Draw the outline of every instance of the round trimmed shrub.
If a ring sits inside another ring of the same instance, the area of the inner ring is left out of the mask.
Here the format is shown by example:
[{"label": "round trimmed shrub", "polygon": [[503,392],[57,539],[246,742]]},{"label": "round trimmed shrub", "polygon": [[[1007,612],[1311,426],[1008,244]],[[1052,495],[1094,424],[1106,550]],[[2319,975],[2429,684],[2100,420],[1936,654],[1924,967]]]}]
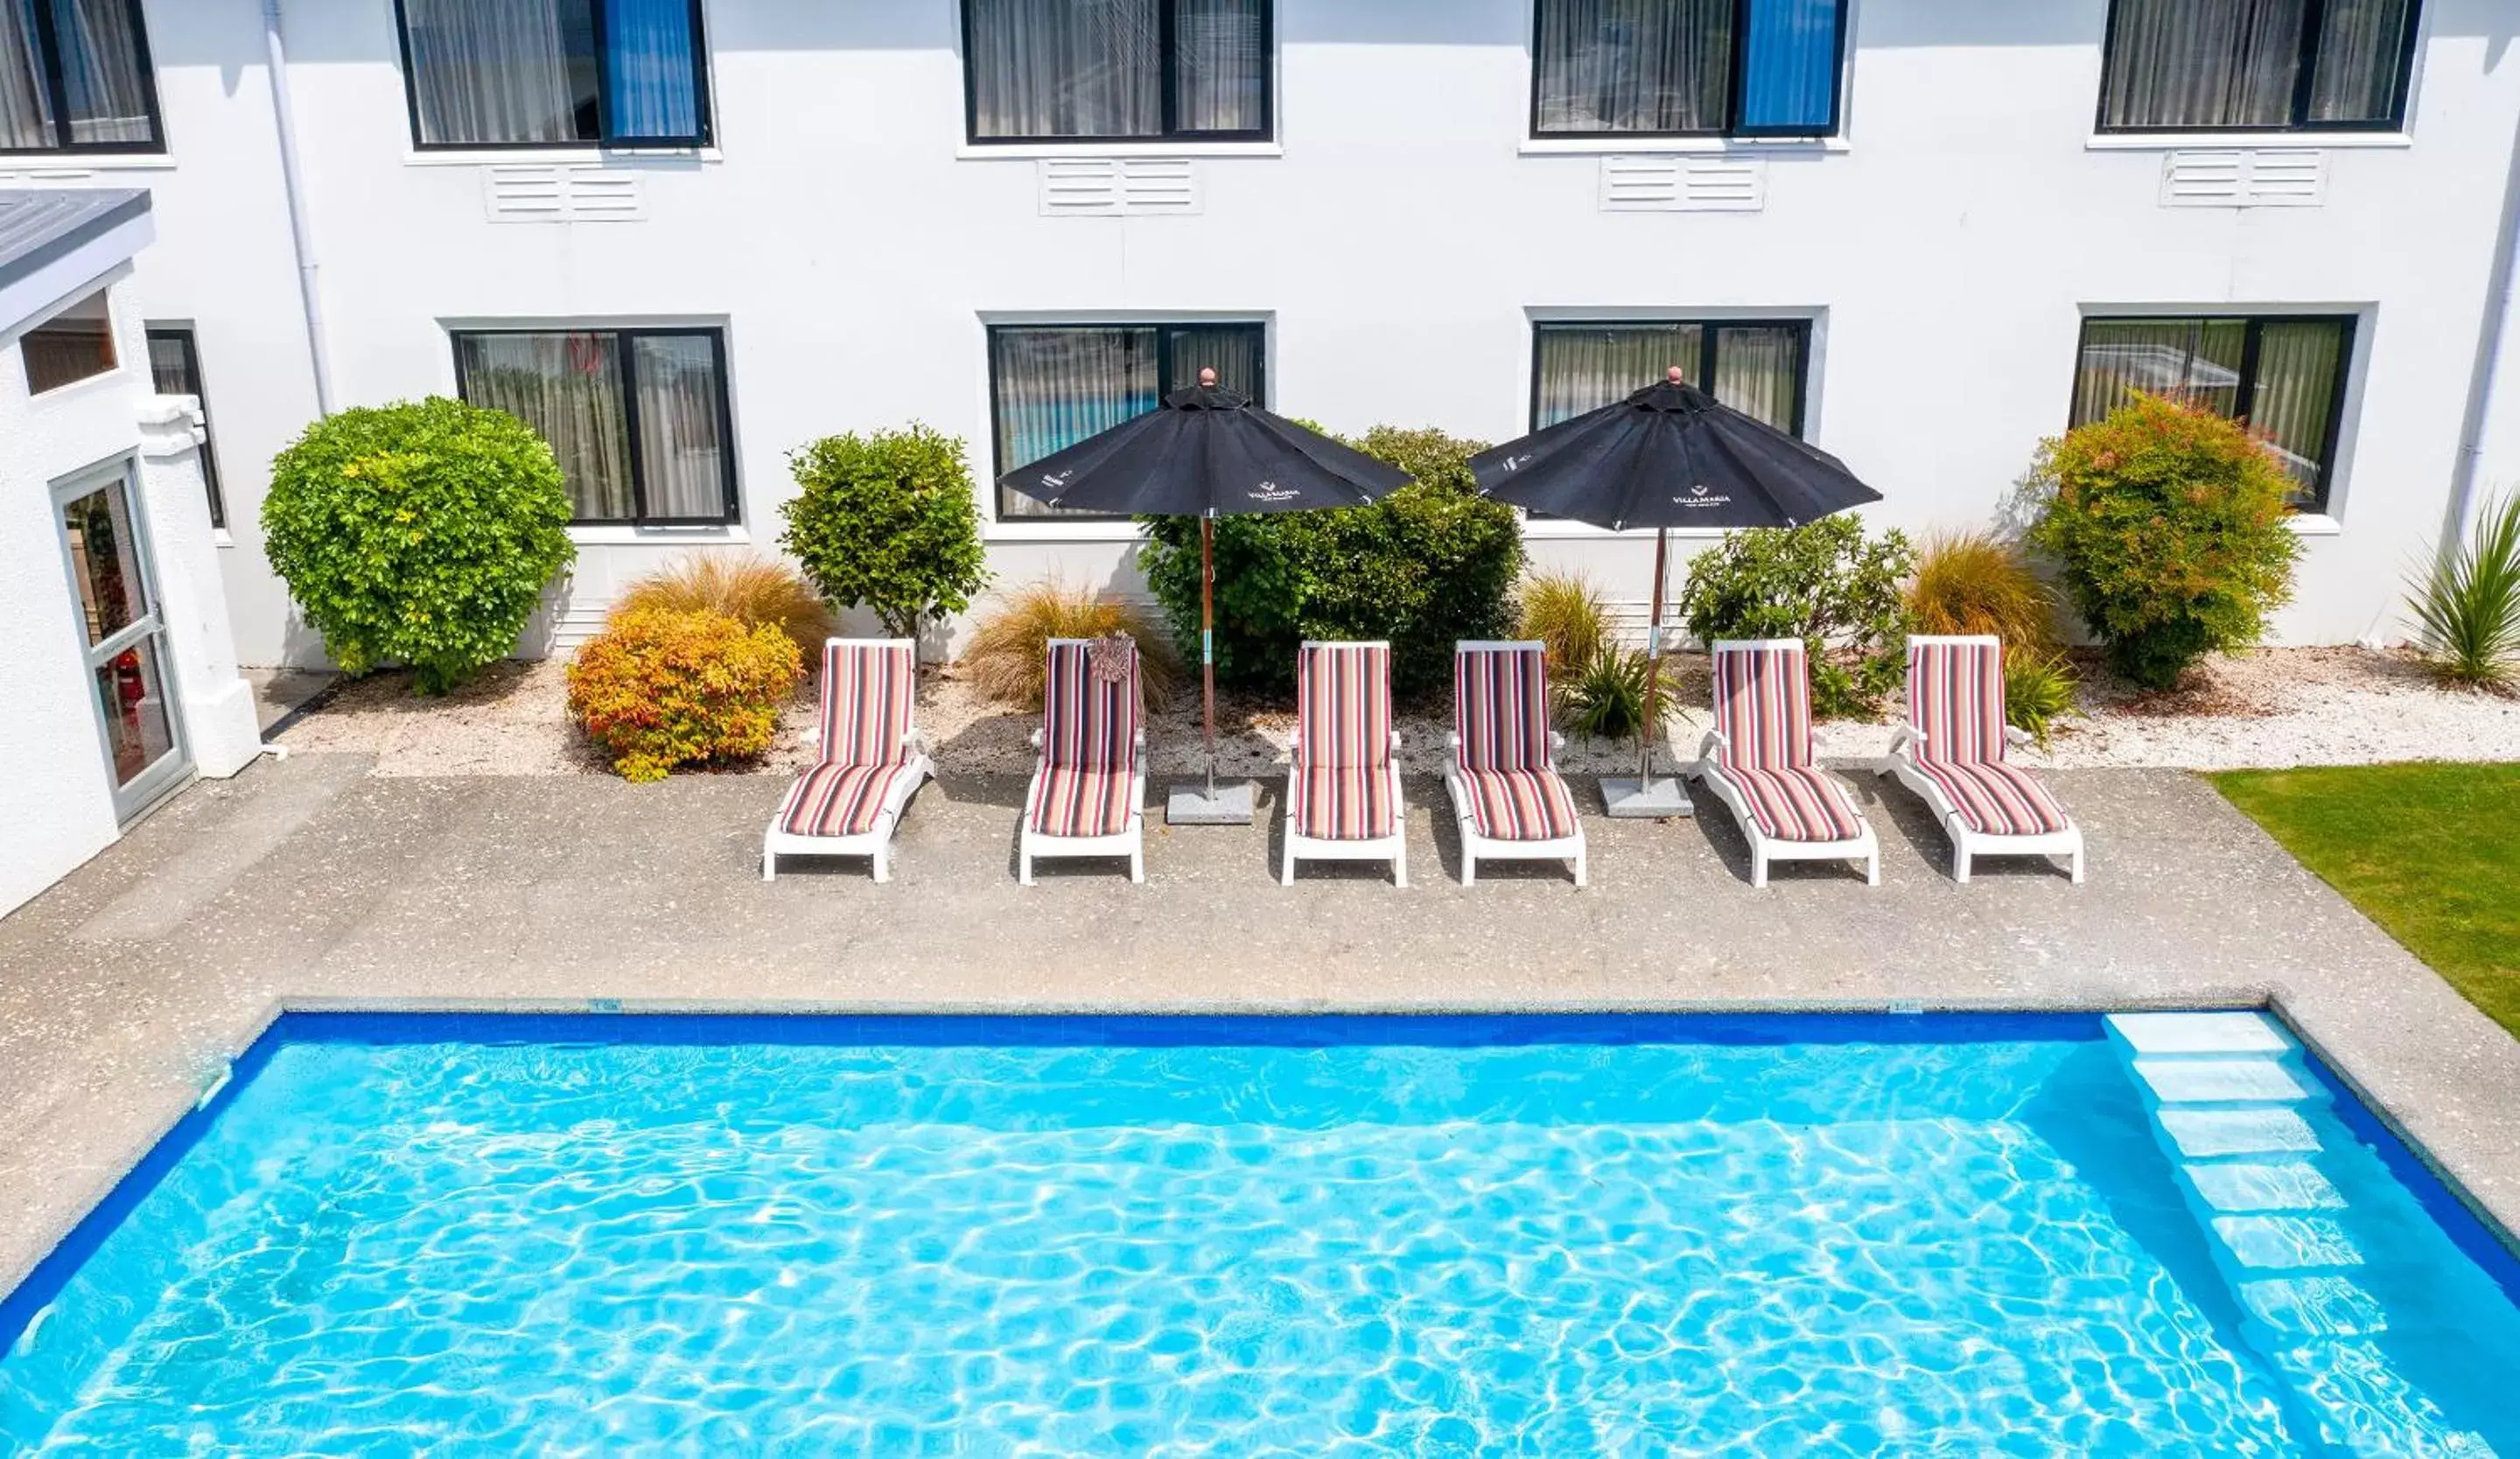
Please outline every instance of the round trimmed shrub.
[{"label": "round trimmed shrub", "polygon": [[2237,422],[2155,396],[2139,395],[2108,416],[2043,443],[2026,483],[2040,509],[2028,540],[2058,563],[2066,592],[2120,674],[2146,688],[2169,688],[2204,655],[2258,643],[2269,613],[2288,600],[2300,542],[2287,524],[2293,484],[2270,451]]},{"label": "round trimmed shrub", "polygon": [[513,650],[545,586],[575,554],[564,530],[572,512],[562,473],[548,444],[516,417],[449,398],[348,410],[315,423],[276,458],[260,517],[270,562],[339,668],[354,677],[392,662],[412,666],[422,693],[441,694]]},{"label": "round trimmed shrub", "polygon": [[569,713],[612,756],[615,769],[630,782],[659,781],[677,766],[756,755],[770,747],[782,706],[792,694],[804,671],[803,655],[777,622],[749,626],[721,612],[633,609],[615,614],[604,631],[580,647],[566,671]]},{"label": "round trimmed shrub", "polygon": [[[1218,681],[1282,694],[1291,689],[1298,647],[1306,639],[1389,639],[1395,693],[1415,699],[1449,687],[1456,640],[1507,637],[1515,620],[1511,594],[1525,564],[1519,522],[1513,509],[1479,494],[1466,460],[1485,446],[1432,431],[1379,427],[1350,444],[1410,474],[1414,481],[1372,506],[1218,519],[1216,535]],[[1140,564],[1187,660],[1195,668],[1200,631],[1200,531],[1196,518],[1152,518]]]},{"label": "round trimmed shrub", "polygon": [[1869,539],[1860,518],[1842,513],[1792,528],[1757,528],[1734,531],[1692,559],[1677,605],[1689,634],[1706,644],[1722,639],[1799,638],[1805,640],[1813,714],[1822,719],[1876,718],[1884,696],[1903,680],[1909,613],[1902,586],[1914,565],[1914,549],[1896,528]]},{"label": "round trimmed shrub", "polygon": [[915,637],[922,617],[940,620],[964,611],[989,580],[979,530],[978,509],[963,441],[915,423],[905,430],[842,434],[816,441],[791,453],[791,470],[802,490],[782,508],[788,524],[781,543],[799,563],[824,599],[844,609],[868,607],[892,636]]}]

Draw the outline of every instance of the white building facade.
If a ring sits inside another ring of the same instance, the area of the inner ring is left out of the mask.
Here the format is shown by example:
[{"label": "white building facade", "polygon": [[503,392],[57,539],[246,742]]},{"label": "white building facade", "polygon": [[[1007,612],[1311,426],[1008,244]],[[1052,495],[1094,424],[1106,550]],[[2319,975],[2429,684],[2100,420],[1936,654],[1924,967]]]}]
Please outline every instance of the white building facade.
[{"label": "white building facade", "polygon": [[[187,342],[211,420],[226,594],[246,662],[315,661],[321,654],[263,561],[255,520],[267,460],[320,409],[455,391],[523,413],[555,438],[580,503],[579,559],[554,616],[562,643],[589,630],[621,583],[691,545],[776,546],[791,449],[821,434],[922,422],[968,440],[1000,583],[1052,576],[1137,592],[1127,524],[1042,518],[986,483],[1072,434],[1111,422],[1203,363],[1282,410],[1350,433],[1383,422],[1497,441],[1683,368],[1837,455],[1885,495],[1869,520],[1916,530],[1993,521],[2041,441],[2135,387],[2177,390],[2252,420],[2302,481],[2307,550],[2280,635],[2308,643],[2397,637],[2404,573],[2481,492],[2520,479],[2520,383],[2500,368],[2520,135],[2520,4],[2473,0],[63,0],[92,23],[23,38],[4,184],[148,188],[162,239],[130,286],[150,327]],[[1586,526],[1533,522],[1535,562],[1585,569],[1640,616],[1650,554]]]}]

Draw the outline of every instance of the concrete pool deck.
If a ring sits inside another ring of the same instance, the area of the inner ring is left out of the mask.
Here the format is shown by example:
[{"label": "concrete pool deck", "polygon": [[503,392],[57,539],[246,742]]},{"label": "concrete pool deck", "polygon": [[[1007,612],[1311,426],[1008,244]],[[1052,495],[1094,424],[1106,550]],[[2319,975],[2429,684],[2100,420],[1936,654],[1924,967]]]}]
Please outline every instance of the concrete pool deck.
[{"label": "concrete pool deck", "polygon": [[898,1011],[1305,1011],[1769,1008],[2101,1008],[2272,1005],[2508,1233],[2520,1223],[2520,1046],[2192,776],[2163,771],[2053,772],[2051,782],[2091,841],[2091,881],[2078,889],[2044,861],[1980,861],[1970,887],[1950,882],[1945,843],[1915,798],[1868,774],[1849,777],[1881,834],[1883,886],[1838,864],[1781,864],[1766,891],[1748,888],[1743,841],[1722,813],[1667,823],[1604,820],[1584,784],[1593,886],[1579,893],[1556,865],[1483,864],[1476,889],[1454,884],[1457,843],[1434,782],[1410,785],[1412,888],[1394,890],[1381,865],[1307,863],[1291,890],[1276,885],[1276,786],[1250,828],[1148,829],[1148,885],[1131,887],[1117,862],[1044,862],[1031,889],[1012,875],[1019,779],[931,784],[904,819],[891,885],[874,886],[861,860],[785,862],[774,885],[758,879],[759,834],[785,784],[767,776],[686,776],[650,788],[577,775],[427,779],[371,776],[365,755],[305,753],[189,791],[0,928],[0,1288],[14,1286],[284,1007],[588,1007]]}]

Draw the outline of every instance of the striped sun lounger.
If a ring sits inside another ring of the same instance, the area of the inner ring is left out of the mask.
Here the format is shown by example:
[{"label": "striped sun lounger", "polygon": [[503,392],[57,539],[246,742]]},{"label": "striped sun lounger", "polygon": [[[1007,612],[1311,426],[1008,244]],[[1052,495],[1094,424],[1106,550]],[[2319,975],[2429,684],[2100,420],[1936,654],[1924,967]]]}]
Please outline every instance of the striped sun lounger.
[{"label": "striped sun lounger", "polygon": [[1461,885],[1473,886],[1480,859],[1568,860],[1578,889],[1587,883],[1586,848],[1572,795],[1552,761],[1562,738],[1552,730],[1545,646],[1538,641],[1503,642],[1457,643],[1454,752],[1445,777],[1462,840]]},{"label": "striped sun lounger", "polygon": [[1908,719],[1895,734],[1881,773],[1893,774],[1930,805],[1953,842],[1953,879],[1967,884],[1973,858],[1984,854],[2068,856],[2072,882],[2084,881],[2084,844],[2081,832],[2041,783],[2006,759],[2007,746],[2028,738],[2006,723],[2002,648],[1996,636],[1915,636],[1909,638]]},{"label": "striped sun lounger", "polygon": [[[1132,882],[1144,882],[1144,807],[1146,783],[1140,675],[1133,647],[1121,653],[1083,639],[1054,639],[1047,648],[1044,724],[1032,737],[1039,757],[1026,801],[1018,843],[1019,883],[1033,886],[1033,860],[1047,857],[1127,857]],[[1097,654],[1111,656],[1099,673]]]},{"label": "striped sun lounger", "polygon": [[1813,761],[1806,649],[1799,639],[1719,641],[1713,645],[1713,728],[1707,735],[1693,773],[1726,805],[1750,843],[1753,887],[1765,887],[1772,859],[1848,859],[1866,862],[1868,884],[1879,885],[1879,852],[1874,833],[1841,783]]},{"label": "striped sun lounger", "polygon": [[1305,642],[1298,653],[1298,725],[1288,779],[1282,882],[1291,887],[1298,859],[1389,860],[1395,886],[1406,888],[1405,815],[1393,713],[1388,642]]},{"label": "striped sun lounger", "polygon": [[821,758],[791,786],[765,833],[761,864],[764,881],[774,880],[778,855],[869,855],[877,883],[888,881],[889,844],[903,809],[933,770],[923,739],[912,723],[916,684],[915,652],[912,640],[832,640],[824,648],[818,738]]}]

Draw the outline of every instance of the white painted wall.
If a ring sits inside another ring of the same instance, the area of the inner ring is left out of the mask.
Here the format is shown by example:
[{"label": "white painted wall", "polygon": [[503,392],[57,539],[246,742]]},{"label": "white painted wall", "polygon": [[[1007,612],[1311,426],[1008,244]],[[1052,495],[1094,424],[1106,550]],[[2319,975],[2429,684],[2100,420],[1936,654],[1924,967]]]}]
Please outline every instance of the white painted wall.
[{"label": "white painted wall", "polygon": [[[1604,214],[1596,207],[1598,156],[1527,146],[1528,0],[1279,0],[1279,146],[1202,160],[1205,211],[1195,218],[1042,219],[1032,160],[967,149],[953,0],[709,0],[718,147],[703,157],[612,158],[645,178],[646,222],[518,226],[483,221],[480,159],[412,153],[389,0],[287,0],[287,31],[340,399],[366,403],[452,388],[449,322],[724,322],[728,333],[746,524],[735,532],[586,533],[570,605],[582,620],[624,579],[691,541],[773,541],[789,448],[821,433],[920,420],[966,436],[988,474],[984,318],[1243,312],[1272,322],[1272,403],[1348,431],[1386,421],[1500,439],[1525,430],[1534,313],[1806,314],[1819,321],[1808,430],[1887,494],[1874,520],[1913,528],[1981,523],[2066,413],[2079,321],[2085,310],[2349,307],[2363,316],[2331,523],[2310,541],[2284,637],[2333,643],[2390,628],[2403,564],[2439,532],[2458,448],[2520,106],[2519,11],[2503,0],[2428,0],[2408,136],[2329,149],[2327,204],[2318,208],[2165,209],[2156,204],[2164,145],[2092,138],[2105,0],[1859,0],[1843,146],[1770,151],[1770,204],[1761,214]],[[162,238],[140,283],[150,317],[197,324],[231,508],[228,595],[248,662],[312,655],[258,556],[260,466],[312,412],[253,0],[148,0],[173,163],[99,174],[155,189]],[[1126,541],[1107,527],[992,527],[1002,582],[1054,573],[1131,586]],[[1642,598],[1649,548],[1563,526],[1535,533],[1542,562],[1589,567],[1631,603]]]}]

